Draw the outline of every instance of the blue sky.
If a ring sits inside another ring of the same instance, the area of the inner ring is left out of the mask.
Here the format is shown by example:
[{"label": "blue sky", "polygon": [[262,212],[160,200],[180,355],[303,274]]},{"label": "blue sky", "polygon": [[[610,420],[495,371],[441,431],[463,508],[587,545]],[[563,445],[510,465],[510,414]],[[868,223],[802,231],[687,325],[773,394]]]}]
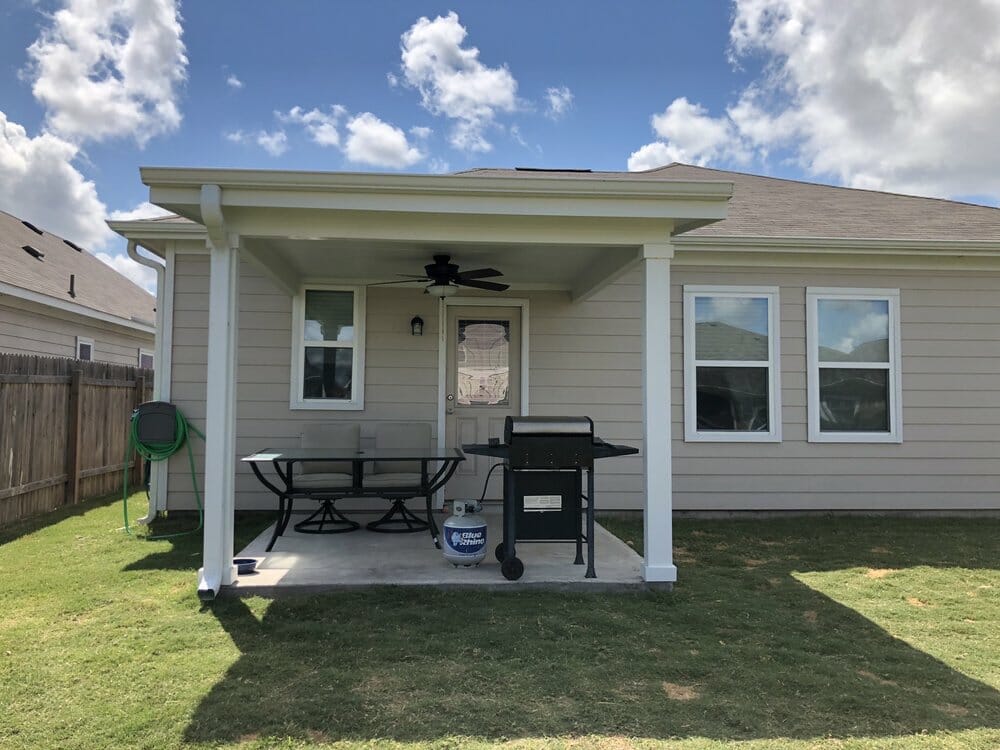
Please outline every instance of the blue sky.
[{"label": "blue sky", "polygon": [[300,2],[108,0],[97,9],[83,0],[7,0],[0,15],[0,207],[86,245],[124,272],[148,282],[121,257],[121,244],[102,227],[107,215],[142,216],[147,195],[137,176],[140,164],[331,170],[442,172],[481,166],[582,167],[607,170],[648,168],[674,161],[854,186],[974,200],[996,206],[1000,192],[1000,0],[968,0],[953,8],[932,0],[842,0],[716,0],[488,2]]}]

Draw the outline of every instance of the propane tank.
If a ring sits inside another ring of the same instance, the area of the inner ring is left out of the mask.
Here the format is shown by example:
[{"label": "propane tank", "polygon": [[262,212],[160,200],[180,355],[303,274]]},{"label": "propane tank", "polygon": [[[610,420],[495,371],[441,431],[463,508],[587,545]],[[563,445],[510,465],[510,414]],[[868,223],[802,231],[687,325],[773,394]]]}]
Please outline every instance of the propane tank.
[{"label": "propane tank", "polygon": [[472,501],[456,501],[453,505],[453,514],[443,522],[443,552],[445,559],[457,567],[461,565],[467,567],[479,565],[486,555],[487,541],[487,526],[484,518],[479,514],[482,509],[481,503]]}]

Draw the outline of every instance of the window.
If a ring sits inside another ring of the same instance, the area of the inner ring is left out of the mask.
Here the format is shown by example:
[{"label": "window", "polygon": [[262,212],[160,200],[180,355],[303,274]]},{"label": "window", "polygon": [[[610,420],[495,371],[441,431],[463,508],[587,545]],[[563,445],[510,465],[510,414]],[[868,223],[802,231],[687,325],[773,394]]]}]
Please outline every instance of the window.
[{"label": "window", "polygon": [[153,369],[154,365],[154,356],[152,351],[139,348],[138,353],[138,366],[143,369]]},{"label": "window", "polygon": [[348,409],[359,410],[363,408],[364,348],[364,289],[352,287],[309,286],[295,299],[292,362],[291,409]]},{"label": "window", "polygon": [[808,362],[808,422],[809,440],[813,442],[901,442],[901,394],[899,315],[899,291],[879,289],[808,288],[807,293]]},{"label": "window", "polygon": [[94,343],[92,339],[77,337],[76,340],[76,359],[84,361],[93,361]]},{"label": "window", "polygon": [[730,441],[781,442],[779,393],[778,289],[774,287],[728,287],[684,286],[684,391],[685,441]]}]

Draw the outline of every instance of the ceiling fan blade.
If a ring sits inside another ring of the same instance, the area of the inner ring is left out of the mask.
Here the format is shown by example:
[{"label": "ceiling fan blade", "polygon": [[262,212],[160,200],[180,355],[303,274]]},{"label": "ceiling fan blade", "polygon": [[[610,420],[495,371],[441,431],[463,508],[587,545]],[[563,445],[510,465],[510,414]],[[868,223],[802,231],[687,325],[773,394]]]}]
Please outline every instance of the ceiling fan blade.
[{"label": "ceiling fan blade", "polygon": [[392,285],[414,283],[425,283],[431,280],[422,277],[414,277],[416,278],[390,281],[370,283],[365,286],[371,286]]},{"label": "ceiling fan blade", "polygon": [[467,279],[477,279],[495,277],[504,275],[503,273],[493,268],[482,268],[458,273],[457,278],[462,280]]},{"label": "ceiling fan blade", "polygon": [[475,288],[493,291],[504,291],[508,289],[510,285],[484,281],[466,280],[459,278],[454,281],[458,285]]},{"label": "ceiling fan blade", "polygon": [[404,274],[398,273],[394,275],[402,278],[406,278],[416,280],[423,280],[427,279],[427,275]]}]

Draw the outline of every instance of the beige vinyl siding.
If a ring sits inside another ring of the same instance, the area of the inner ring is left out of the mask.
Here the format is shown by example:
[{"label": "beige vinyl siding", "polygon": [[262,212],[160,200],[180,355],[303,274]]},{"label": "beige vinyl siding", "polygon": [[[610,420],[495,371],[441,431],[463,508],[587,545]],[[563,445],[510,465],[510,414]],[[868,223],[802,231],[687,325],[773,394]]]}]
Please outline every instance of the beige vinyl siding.
[{"label": "beige vinyl siding", "polygon": [[[1000,273],[886,272],[694,267],[674,264],[671,294],[674,507],[679,510],[847,509],[852,510],[1000,508]],[[292,301],[246,263],[241,268],[237,450],[239,456],[266,447],[295,445],[305,421],[359,421],[367,443],[378,420],[417,420],[437,425],[437,301],[415,290],[368,288],[365,411],[293,411],[288,408]],[[783,442],[768,444],[683,442],[682,284],[780,286],[780,315]],[[811,444],[806,441],[805,287],[809,286],[897,288],[901,289],[903,444]],[[530,411],[534,414],[585,414],[594,418],[599,434],[606,439],[642,447],[640,274],[633,272],[585,302],[573,303],[564,291],[510,292],[530,300]],[[204,255],[177,255],[172,398],[200,428],[204,422],[208,265]],[[597,471],[600,508],[643,508],[642,456],[600,461]],[[176,457],[171,464],[169,508],[193,507],[186,457]],[[246,468],[238,466],[238,507],[275,507]],[[424,336],[411,337],[408,323],[415,314],[425,319]]]},{"label": "beige vinyl siding", "polygon": [[139,349],[153,350],[155,336],[140,333],[35,303],[0,295],[0,352],[61,357],[76,357],[76,336],[94,340],[94,361],[137,366]]},{"label": "beige vinyl siding", "polygon": [[[640,275],[630,274],[619,282],[608,286],[589,300],[573,303],[565,292],[529,293],[530,301],[530,413],[541,415],[588,415],[594,420],[596,432],[605,440],[642,447],[641,332]],[[596,485],[599,507],[606,509],[643,508],[644,502],[641,455],[599,461],[596,467]]]},{"label": "beige vinyl siding", "polygon": [[[1000,338],[1000,274],[987,273],[795,270],[723,269],[674,266],[672,297],[672,360],[674,463],[674,507],[688,510],[795,509],[891,510],[1000,508]],[[683,284],[780,285],[780,321],[783,442],[779,444],[684,443],[681,293]],[[824,444],[807,442],[807,371],[805,287],[900,288],[903,427],[903,444]]]}]

